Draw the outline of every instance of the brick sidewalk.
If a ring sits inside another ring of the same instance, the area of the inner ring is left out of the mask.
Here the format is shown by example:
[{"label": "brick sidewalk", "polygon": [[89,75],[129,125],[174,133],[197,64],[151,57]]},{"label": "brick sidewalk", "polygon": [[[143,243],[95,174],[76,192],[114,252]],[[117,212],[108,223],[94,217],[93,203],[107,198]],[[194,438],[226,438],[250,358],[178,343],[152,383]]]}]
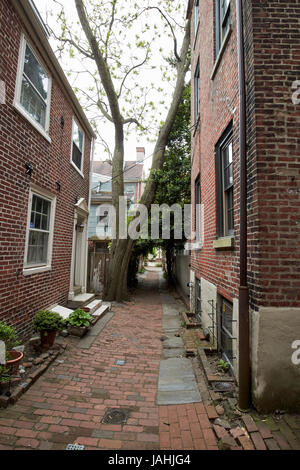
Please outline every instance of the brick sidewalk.
[{"label": "brick sidewalk", "polygon": [[[194,450],[218,450],[219,433],[223,432],[223,440],[226,432],[213,424],[218,415],[213,407],[206,400],[203,379],[199,385],[204,403],[181,405],[157,406],[155,402],[157,390],[160,360],[162,352],[162,307],[158,290],[158,271],[147,271],[142,285],[136,293],[134,301],[116,305],[113,308],[115,315],[96,339],[89,350],[78,349],[73,341],[67,341],[68,345],[67,350],[48,370],[20,399],[17,404],[5,410],[0,410],[0,450],[26,449],[49,450],[64,450],[68,444],[78,443],[84,445],[86,449],[99,450],[103,449],[120,450]],[[125,425],[101,423],[108,408],[125,409],[130,415]],[[241,442],[236,448],[254,448],[253,444],[249,445],[248,439]],[[275,445],[286,446],[286,442],[280,441],[280,433],[271,436],[277,438]],[[257,431],[250,436],[261,446],[261,440]],[[118,365],[117,360],[125,360],[125,365]],[[273,447],[274,443],[269,436],[269,443]]]}]

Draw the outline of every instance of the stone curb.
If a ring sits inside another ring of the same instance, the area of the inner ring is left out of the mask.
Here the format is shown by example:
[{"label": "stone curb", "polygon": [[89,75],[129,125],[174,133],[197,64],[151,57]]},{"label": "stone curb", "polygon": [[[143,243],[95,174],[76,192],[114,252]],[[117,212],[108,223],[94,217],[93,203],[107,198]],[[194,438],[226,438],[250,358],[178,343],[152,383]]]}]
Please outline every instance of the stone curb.
[{"label": "stone curb", "polygon": [[54,351],[54,354],[44,362],[44,364],[40,367],[33,373],[29,375],[26,381],[22,384],[16,387],[12,392],[10,397],[0,396],[0,408],[6,408],[10,405],[14,405],[19,399],[37,380],[49,367],[57,358],[61,354],[65,351],[67,344],[61,345],[61,349],[57,351]]}]

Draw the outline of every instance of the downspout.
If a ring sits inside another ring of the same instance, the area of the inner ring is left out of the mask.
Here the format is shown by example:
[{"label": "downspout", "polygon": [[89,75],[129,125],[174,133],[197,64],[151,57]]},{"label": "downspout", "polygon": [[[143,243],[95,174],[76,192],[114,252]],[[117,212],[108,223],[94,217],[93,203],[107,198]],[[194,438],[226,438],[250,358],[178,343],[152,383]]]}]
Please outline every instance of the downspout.
[{"label": "downspout", "polygon": [[250,359],[250,339],[249,316],[249,289],[247,279],[247,159],[246,136],[246,95],[245,72],[244,40],[243,17],[243,11],[242,0],[236,0],[237,32],[238,53],[239,75],[240,108],[239,117],[239,133],[240,155],[240,275],[239,298],[239,393],[238,406],[241,411],[245,411],[249,409],[251,401],[251,382]]}]

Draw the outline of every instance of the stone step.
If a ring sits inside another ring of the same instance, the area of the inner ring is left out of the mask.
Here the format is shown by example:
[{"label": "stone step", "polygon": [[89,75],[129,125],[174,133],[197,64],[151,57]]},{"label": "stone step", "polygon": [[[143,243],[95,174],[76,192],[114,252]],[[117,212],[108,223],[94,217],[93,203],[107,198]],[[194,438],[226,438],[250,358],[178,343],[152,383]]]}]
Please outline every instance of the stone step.
[{"label": "stone step", "polygon": [[102,300],[96,299],[86,305],[85,308],[89,309],[91,315],[93,315],[95,311],[97,311],[102,305]]},{"label": "stone step", "polygon": [[69,309],[68,308],[57,305],[55,307],[50,309],[53,312],[55,312],[59,314],[63,319],[67,319],[72,312],[73,314],[73,310]]},{"label": "stone step", "polygon": [[95,317],[98,317],[98,320],[101,316],[102,317],[108,312],[111,310],[111,304],[108,302],[103,302],[102,306],[93,313],[94,318]]},{"label": "stone step", "polygon": [[73,309],[83,308],[95,298],[95,294],[87,293],[83,294],[80,294],[75,296],[74,299],[69,301],[68,304],[68,308]]}]

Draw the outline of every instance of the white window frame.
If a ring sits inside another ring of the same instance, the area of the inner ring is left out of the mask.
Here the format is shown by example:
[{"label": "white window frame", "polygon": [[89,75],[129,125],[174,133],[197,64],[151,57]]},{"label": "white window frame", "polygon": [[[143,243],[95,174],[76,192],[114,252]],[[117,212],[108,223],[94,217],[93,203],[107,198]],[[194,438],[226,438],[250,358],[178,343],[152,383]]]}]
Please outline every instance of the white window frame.
[{"label": "white window frame", "polygon": [[[35,51],[35,49],[32,44],[30,40],[23,34],[22,34],[19,53],[18,67],[16,85],[15,89],[15,93],[13,105],[15,108],[35,129],[39,131],[46,140],[51,143],[51,139],[49,135],[50,119],[51,98],[52,84],[52,78],[50,74],[48,69]],[[47,105],[46,109],[45,124],[45,128],[36,121],[27,111],[21,104],[20,100],[21,98],[22,81],[24,68],[25,53],[27,44],[28,45],[32,53],[48,75]]]},{"label": "white window frame", "polygon": [[[71,164],[82,177],[83,179],[84,177],[83,169],[84,167],[84,160],[85,140],[85,133],[82,128],[78,123],[77,119],[73,116],[72,123],[72,128],[71,147],[71,151],[70,160]],[[74,125],[75,123],[81,132],[82,132],[83,136],[83,146],[82,151],[81,168],[79,169],[75,163],[74,163],[72,158],[73,154],[73,139],[74,129]]]},{"label": "white window frame", "polygon": [[[56,207],[56,197],[47,191],[32,185],[29,192],[28,209],[27,223],[26,230],[26,239],[25,246],[24,261],[23,274],[26,276],[45,272],[51,270],[53,245],[54,228]],[[48,249],[47,258],[47,262],[39,266],[34,266],[27,263],[28,249],[29,238],[30,232],[30,226],[32,206],[33,197],[34,195],[41,198],[45,199],[51,203],[50,215],[49,228]]]}]

